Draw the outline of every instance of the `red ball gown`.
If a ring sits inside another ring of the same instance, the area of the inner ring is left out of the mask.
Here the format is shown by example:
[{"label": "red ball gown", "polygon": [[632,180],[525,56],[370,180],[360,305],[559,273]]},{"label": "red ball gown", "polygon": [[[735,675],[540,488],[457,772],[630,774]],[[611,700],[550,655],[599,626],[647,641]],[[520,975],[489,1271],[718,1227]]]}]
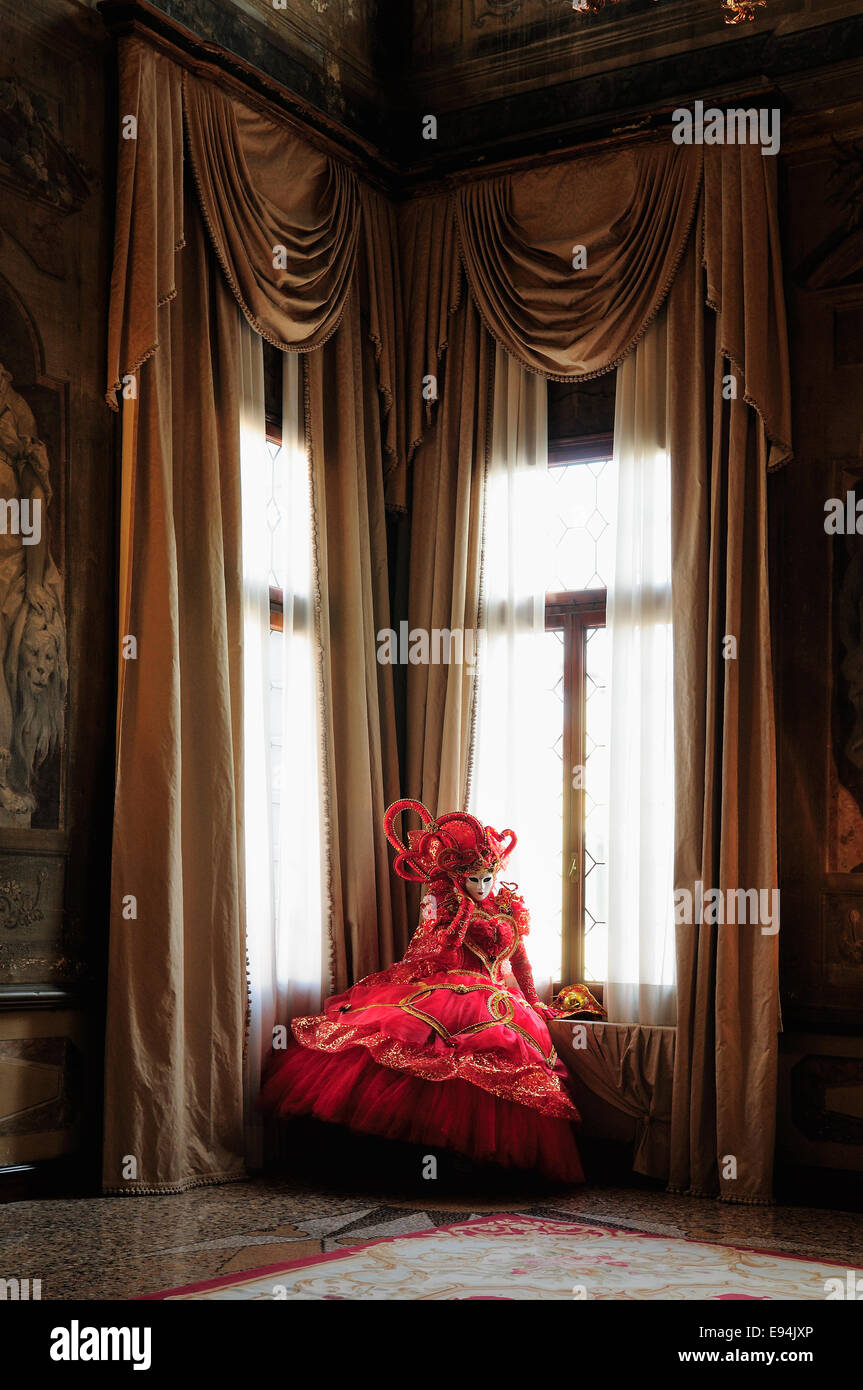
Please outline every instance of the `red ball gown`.
[{"label": "red ball gown", "polygon": [[[403,959],[326,1001],[323,1014],[293,1020],[293,1041],[269,1057],[259,1105],[280,1116],[311,1115],[356,1131],[427,1146],[451,1149],[478,1162],[536,1171],[548,1178],[577,1184],[584,1180],[572,1126],[580,1117],[565,1087],[566,1072],[555,1053],[545,1018],[554,1015],[538,1000],[523,940],[528,930],[528,913],[514,885],[503,884],[480,902],[466,891],[470,873],[497,873],[516,843],[511,830],[499,835],[470,816],[452,812],[434,821],[421,804],[407,800],[390,806],[384,823],[388,836],[400,851],[393,867],[405,878],[427,884],[420,924]],[[424,830],[409,834],[409,849],[393,834],[393,819],[403,809],[419,811]]]}]

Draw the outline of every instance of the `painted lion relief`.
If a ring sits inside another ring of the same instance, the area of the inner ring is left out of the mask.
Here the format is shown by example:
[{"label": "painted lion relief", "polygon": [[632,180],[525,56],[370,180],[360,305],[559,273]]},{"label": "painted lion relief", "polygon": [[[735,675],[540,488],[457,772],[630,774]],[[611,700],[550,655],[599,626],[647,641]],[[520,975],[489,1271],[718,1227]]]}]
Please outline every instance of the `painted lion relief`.
[{"label": "painted lion relief", "polygon": [[[68,672],[64,583],[68,386],[47,375],[40,331],[21,297],[22,287],[0,277],[0,829],[62,829]],[[91,173],[65,143],[49,98],[26,89],[12,72],[0,73],[0,227],[45,275],[63,279],[68,217],[79,210],[88,196]]]},{"label": "painted lion relief", "polygon": [[[0,826],[56,828],[60,822],[60,791],[68,677],[63,586],[52,548],[52,536],[58,533],[50,451],[34,412],[2,354],[5,345],[0,338]],[[45,395],[34,381],[33,397]]]}]

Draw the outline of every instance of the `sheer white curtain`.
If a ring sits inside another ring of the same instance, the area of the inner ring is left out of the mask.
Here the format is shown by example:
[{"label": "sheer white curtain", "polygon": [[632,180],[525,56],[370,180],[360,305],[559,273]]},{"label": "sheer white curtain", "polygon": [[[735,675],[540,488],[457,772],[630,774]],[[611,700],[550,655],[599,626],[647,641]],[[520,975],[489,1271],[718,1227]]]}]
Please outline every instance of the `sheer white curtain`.
[{"label": "sheer white curtain", "polygon": [[[253,1165],[261,1159],[262,1129],[253,1107],[259,1088],[261,1064],[272,1046],[274,1025],[319,1009],[326,972],[322,887],[323,880],[318,709],[313,614],[313,550],[309,468],[305,445],[300,362],[297,354],[283,354],[283,423],[281,448],[266,443],[262,340],[243,321],[241,441],[244,589],[244,667],[246,903],[250,1014],[246,1066],[247,1159]],[[270,632],[270,585],[283,592],[283,633]]]},{"label": "sheer white curtain", "polygon": [[485,498],[483,566],[483,623],[478,672],[477,723],[469,811],[498,830],[512,827],[519,841],[504,877],[517,881],[531,916],[531,933],[527,945],[539,993],[544,996],[560,970],[561,856],[561,762],[552,744],[560,729],[542,715],[550,697],[544,681],[546,530],[544,519],[548,490],[547,381],[528,371],[499,348],[496,353],[492,432]]},{"label": "sheer white curtain", "polygon": [[607,621],[611,654],[610,795],[608,879],[608,980],[605,1002],[611,1022],[673,1025],[676,1021],[675,960],[673,908],[674,791],[673,774],[670,464],[666,443],[666,323],[664,311],[618,370],[614,442],[618,489],[614,575],[608,593]]}]

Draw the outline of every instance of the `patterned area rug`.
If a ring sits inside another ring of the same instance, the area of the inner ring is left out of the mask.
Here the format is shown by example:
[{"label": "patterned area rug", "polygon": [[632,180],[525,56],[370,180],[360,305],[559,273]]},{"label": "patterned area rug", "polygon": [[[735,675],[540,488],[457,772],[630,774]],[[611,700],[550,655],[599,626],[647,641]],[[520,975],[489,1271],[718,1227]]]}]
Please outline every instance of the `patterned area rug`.
[{"label": "patterned area rug", "polygon": [[536,1299],[725,1300],[824,1300],[837,1281],[845,1281],[846,1269],[827,1261],[533,1216],[495,1215],[385,1239],[148,1295],[150,1299],[204,1300],[532,1300]]}]

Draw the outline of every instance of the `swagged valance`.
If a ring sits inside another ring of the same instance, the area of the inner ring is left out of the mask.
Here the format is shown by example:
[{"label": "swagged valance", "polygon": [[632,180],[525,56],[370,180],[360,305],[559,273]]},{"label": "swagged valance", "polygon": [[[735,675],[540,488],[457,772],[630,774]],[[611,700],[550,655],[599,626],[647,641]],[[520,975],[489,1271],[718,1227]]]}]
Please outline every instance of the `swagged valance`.
[{"label": "swagged valance", "polygon": [[247,321],[263,337],[284,351],[311,352],[325,345],[341,323],[349,295],[359,272],[370,337],[374,343],[386,421],[384,428],[385,473],[393,473],[399,458],[396,387],[397,362],[401,354],[400,293],[394,213],[385,199],[350,170],[263,113],[135,39],[119,43],[120,107],[136,114],[136,138],[121,138],[119,146],[116,226],[109,324],[109,403],[113,408],[124,377],[134,373],[158,348],[158,309],[176,296],[176,254],[184,248],[184,141],[202,213],[216,258]]},{"label": "swagged valance", "polygon": [[[286,352],[319,348],[338,326],[355,269],[360,217],[359,188],[353,173],[284,132],[258,113],[230,99],[207,83],[186,75],[183,98],[193,176],[217,258],[250,324],[264,337]],[[285,172],[273,179],[274,164]]]},{"label": "swagged valance", "polygon": [[[752,146],[681,147],[662,141],[468,183],[394,208],[383,195],[285,126],[135,39],[120,42],[120,92],[135,98],[137,139],[120,139],[115,253],[109,332],[109,402],[113,405],[123,376],[134,372],[157,349],[157,310],[175,294],[174,256],[183,246],[183,127],[193,176],[215,255],[248,322],[281,350],[307,352],[322,347],[338,326],[358,271],[386,412],[384,445],[388,503],[405,506],[404,471],[433,413],[434,399],[421,388],[446,348],[449,318],[461,301],[462,272],[485,327],[498,344],[530,370],[560,381],[591,377],[614,369],[640,339],[667,297],[689,237],[701,236],[707,303],[717,312],[722,350],[745,382],[745,398],[761,415],[771,444],[770,468],[790,458],[790,390],[773,161]],[[586,265],[574,265],[583,247]]]},{"label": "swagged valance", "polygon": [[589,377],[612,368],[627,354],[657,312],[668,291],[692,226],[701,180],[700,150],[673,147],[669,141],[667,147],[644,147],[475,183],[459,189],[455,198],[458,233],[471,290],[487,328],[506,350],[533,370],[554,378]]},{"label": "swagged valance", "polygon": [[[689,241],[697,237],[706,280],[705,302],[716,311],[721,349],[741,379],[740,395],[758,410],[770,441],[769,468],[778,467],[791,456],[790,388],[774,163],[753,146],[680,147],[667,140],[524,172],[468,182],[447,194],[418,199],[402,213],[403,279],[407,301],[407,381],[413,384],[446,347],[448,315],[459,306],[458,256],[483,324],[498,344],[529,370],[557,380],[585,379],[614,369],[637,344],[667,298]],[[408,438],[413,442],[422,434],[419,392],[408,399]]]}]

